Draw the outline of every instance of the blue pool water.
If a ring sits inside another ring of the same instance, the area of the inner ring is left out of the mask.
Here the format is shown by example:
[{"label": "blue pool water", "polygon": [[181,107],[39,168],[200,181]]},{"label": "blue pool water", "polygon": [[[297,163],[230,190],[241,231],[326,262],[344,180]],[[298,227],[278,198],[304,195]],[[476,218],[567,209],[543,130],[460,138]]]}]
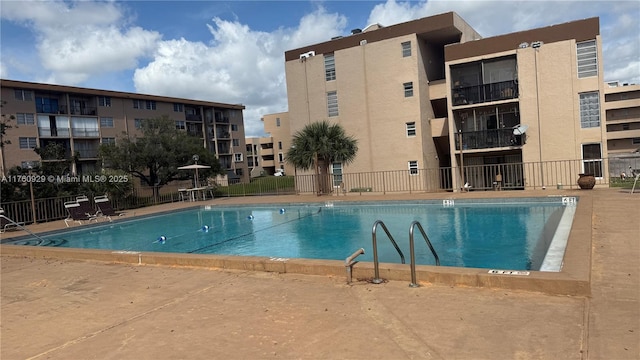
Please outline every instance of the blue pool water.
[{"label": "blue pool water", "polygon": [[[538,270],[549,245],[543,231],[551,218],[557,218],[564,208],[560,201],[525,201],[518,199],[518,203],[456,202],[454,206],[445,206],[442,202],[346,203],[302,205],[298,204],[225,207],[219,206],[204,207],[134,219],[107,222],[43,236],[52,246],[119,250],[236,255],[343,260],[361,246],[366,252],[357,259],[372,262],[372,228],[375,220],[382,220],[409,262],[409,226],[414,221],[420,221],[438,254],[442,266],[524,270]],[[381,227],[377,228],[379,262],[400,263],[400,257]],[[415,229],[416,264],[435,264],[434,259],[420,233]],[[25,237],[12,243],[26,245],[34,243]]]}]

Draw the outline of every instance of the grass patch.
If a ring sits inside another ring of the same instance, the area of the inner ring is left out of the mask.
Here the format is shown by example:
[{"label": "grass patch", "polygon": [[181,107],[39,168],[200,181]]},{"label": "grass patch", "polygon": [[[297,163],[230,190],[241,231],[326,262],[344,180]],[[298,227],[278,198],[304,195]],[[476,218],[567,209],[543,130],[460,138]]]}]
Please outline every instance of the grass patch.
[{"label": "grass patch", "polygon": [[295,181],[293,176],[282,176],[278,177],[274,176],[264,176],[266,177],[253,178],[250,183],[240,183],[227,186],[218,186],[215,191],[216,196],[235,196],[258,195],[291,194],[295,194]]}]

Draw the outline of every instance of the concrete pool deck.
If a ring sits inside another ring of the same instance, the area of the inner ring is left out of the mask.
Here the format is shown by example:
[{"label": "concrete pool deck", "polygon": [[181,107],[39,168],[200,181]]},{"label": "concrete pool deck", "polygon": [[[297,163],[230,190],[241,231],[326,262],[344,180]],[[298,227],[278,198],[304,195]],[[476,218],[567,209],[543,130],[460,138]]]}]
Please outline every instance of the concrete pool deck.
[{"label": "concrete pool deck", "polygon": [[[259,358],[374,359],[639,359],[640,349],[640,195],[613,189],[595,189],[591,191],[538,191],[454,194],[376,195],[336,197],[295,196],[260,198],[217,199],[212,202],[225,204],[320,201],[511,197],[527,197],[556,195],[579,196],[587,207],[588,229],[580,229],[587,224],[575,221],[573,230],[591,239],[589,273],[590,294],[562,296],[490,286],[480,287],[465,284],[445,285],[427,282],[419,275],[422,287],[409,289],[407,281],[391,280],[378,286],[362,280],[347,286],[344,274],[325,276],[196,267],[120,264],[110,261],[87,261],[41,254],[24,255],[1,246],[1,359],[44,358],[57,359],[94,358],[135,359],[214,358],[237,359]],[[136,216],[195,205],[182,203],[136,210]],[[30,230],[39,232],[64,227],[62,222],[32,225]],[[11,231],[4,238],[22,234]]]}]

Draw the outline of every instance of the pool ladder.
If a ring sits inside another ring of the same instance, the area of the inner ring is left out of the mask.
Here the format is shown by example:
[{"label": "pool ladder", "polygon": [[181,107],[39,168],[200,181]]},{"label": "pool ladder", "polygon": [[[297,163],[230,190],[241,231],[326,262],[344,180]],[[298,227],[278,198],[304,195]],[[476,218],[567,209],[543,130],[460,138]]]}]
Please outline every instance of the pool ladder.
[{"label": "pool ladder", "polygon": [[[414,229],[417,227],[425,240],[426,243],[434,256],[436,262],[436,266],[440,265],[439,258],[428,237],[421,224],[417,221],[413,221],[410,226],[409,233],[410,256],[411,280],[410,287],[418,287],[415,266],[416,268],[414,244]],[[401,259],[401,263],[405,265],[405,257],[385,225],[381,220],[376,220],[372,228],[372,240],[374,264],[374,279],[371,281],[376,284],[382,283],[384,280],[379,277],[379,264],[377,252],[377,238],[376,234],[378,225],[380,225],[399,254]]]}]

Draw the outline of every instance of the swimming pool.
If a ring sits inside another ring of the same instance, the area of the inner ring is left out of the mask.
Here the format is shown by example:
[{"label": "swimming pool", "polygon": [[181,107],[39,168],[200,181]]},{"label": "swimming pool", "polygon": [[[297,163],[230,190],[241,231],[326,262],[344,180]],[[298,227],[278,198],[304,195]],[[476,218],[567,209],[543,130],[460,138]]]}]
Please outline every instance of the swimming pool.
[{"label": "swimming pool", "polygon": [[[245,206],[208,206],[138,218],[86,226],[68,231],[42,235],[48,245],[61,247],[182,253],[239,255],[275,257],[343,260],[357,249],[364,248],[366,253],[357,259],[372,262],[372,226],[376,220],[382,220],[408,260],[409,253],[409,226],[414,221],[420,222],[437,252],[442,266],[521,270],[539,270],[567,207],[563,198],[528,198],[513,200],[454,200],[368,203],[354,202]],[[382,230],[377,228],[379,262],[400,263],[400,257]],[[416,263],[423,265],[432,265],[436,262],[420,235],[416,232]],[[22,237],[9,244],[33,245],[39,243],[32,238]]]}]

